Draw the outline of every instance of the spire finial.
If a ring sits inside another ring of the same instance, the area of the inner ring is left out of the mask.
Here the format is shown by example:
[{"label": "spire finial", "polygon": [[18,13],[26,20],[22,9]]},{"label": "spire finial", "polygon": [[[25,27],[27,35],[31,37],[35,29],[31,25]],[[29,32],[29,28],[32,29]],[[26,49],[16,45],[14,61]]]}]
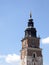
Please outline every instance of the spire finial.
[{"label": "spire finial", "polygon": [[32,18],[32,13],[30,11],[30,18]]}]

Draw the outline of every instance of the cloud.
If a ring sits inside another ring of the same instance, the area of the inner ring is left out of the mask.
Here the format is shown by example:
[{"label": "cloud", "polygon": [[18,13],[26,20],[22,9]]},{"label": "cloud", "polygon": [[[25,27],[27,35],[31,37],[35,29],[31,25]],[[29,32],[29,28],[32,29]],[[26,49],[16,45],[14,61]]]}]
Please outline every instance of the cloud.
[{"label": "cloud", "polygon": [[43,44],[49,44],[49,37],[45,38],[44,38],[41,40]]},{"label": "cloud", "polygon": [[19,65],[20,61],[20,56],[15,54],[10,54],[6,55],[0,55],[0,61],[3,60],[6,62],[4,63],[15,64]]},{"label": "cloud", "polygon": [[6,62],[9,63],[14,63],[20,61],[20,56],[15,54],[8,54],[5,59]]}]

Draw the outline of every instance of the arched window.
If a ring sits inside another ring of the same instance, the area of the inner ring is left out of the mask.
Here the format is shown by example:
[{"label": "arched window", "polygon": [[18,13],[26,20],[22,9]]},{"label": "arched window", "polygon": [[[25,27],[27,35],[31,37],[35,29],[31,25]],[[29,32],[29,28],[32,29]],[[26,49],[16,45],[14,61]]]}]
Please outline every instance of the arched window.
[{"label": "arched window", "polygon": [[33,54],[33,58],[35,58],[35,54]]},{"label": "arched window", "polygon": [[34,53],[33,51],[32,58],[36,58],[37,55],[35,51]]}]

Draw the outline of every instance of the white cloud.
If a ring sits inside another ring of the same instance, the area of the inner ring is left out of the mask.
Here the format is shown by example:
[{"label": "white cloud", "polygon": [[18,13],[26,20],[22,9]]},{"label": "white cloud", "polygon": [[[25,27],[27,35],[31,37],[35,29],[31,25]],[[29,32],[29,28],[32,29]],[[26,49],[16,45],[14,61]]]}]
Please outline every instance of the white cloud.
[{"label": "white cloud", "polygon": [[9,54],[7,55],[0,55],[0,61],[3,60],[7,63],[12,64],[10,63],[15,64],[19,65],[20,61],[20,56],[15,54]]},{"label": "white cloud", "polygon": [[20,56],[15,54],[8,54],[5,59],[6,62],[8,63],[12,63],[20,61]]},{"label": "white cloud", "polygon": [[49,37],[45,38],[44,38],[41,40],[43,44],[49,44]]}]

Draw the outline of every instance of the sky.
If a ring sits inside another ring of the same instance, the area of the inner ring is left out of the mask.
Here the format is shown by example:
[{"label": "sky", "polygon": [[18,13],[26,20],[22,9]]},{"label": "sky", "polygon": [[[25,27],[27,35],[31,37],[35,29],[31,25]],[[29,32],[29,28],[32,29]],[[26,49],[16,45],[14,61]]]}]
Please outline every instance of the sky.
[{"label": "sky", "polygon": [[28,18],[29,20],[30,10],[32,13],[32,17],[34,20],[34,25],[37,31],[37,36],[41,35],[40,36],[41,40],[40,38],[40,46],[43,50],[42,49],[43,61],[43,65],[49,65],[49,0],[0,0],[0,65],[20,65],[19,61],[20,63],[20,51],[22,46],[21,43],[22,45],[21,41],[24,36],[24,32],[27,26]]}]

